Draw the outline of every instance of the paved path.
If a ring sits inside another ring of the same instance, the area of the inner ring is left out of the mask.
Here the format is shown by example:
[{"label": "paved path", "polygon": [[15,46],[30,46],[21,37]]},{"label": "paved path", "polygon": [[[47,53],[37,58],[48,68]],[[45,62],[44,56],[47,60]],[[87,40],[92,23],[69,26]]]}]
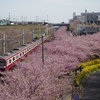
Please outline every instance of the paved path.
[{"label": "paved path", "polygon": [[96,71],[98,72],[95,72],[89,76],[85,82],[86,83],[83,83],[82,97],[83,98],[79,100],[100,100],[100,71]]}]

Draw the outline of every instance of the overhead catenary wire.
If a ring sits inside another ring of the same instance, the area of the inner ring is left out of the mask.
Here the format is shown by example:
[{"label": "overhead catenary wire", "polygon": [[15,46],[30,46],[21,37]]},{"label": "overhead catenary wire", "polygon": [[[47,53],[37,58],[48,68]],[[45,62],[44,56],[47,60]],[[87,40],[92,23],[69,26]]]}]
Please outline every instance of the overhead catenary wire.
[{"label": "overhead catenary wire", "polygon": [[[1,42],[3,38],[4,40],[4,38],[3,36],[0,40]],[[5,39],[7,36],[8,35],[5,35]],[[4,34],[3,32],[2,36]]]},{"label": "overhead catenary wire", "polygon": [[[38,28],[33,29],[35,28],[33,28],[31,32],[29,32],[26,30],[23,35],[23,30],[24,30],[23,28],[22,33],[18,33],[20,34],[16,33],[19,35],[16,35],[12,34],[11,36],[7,34],[5,34],[5,41],[3,36],[0,40],[0,52],[3,51],[2,53],[4,54],[5,52],[9,52],[9,50],[12,51],[11,49],[19,47],[25,43],[30,42],[30,39],[32,42],[35,38],[35,37],[39,36],[43,36],[42,35],[44,31],[45,30]],[[4,39],[5,45],[2,44],[1,46],[1,44]],[[12,45],[15,44],[14,46]]]}]

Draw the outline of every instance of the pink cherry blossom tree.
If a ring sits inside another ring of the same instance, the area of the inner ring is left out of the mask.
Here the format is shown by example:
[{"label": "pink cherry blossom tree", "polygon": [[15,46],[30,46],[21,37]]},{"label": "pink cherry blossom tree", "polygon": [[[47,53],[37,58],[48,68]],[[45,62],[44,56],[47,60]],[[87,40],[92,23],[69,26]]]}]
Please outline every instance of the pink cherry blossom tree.
[{"label": "pink cherry blossom tree", "polygon": [[0,84],[0,100],[54,100],[58,97],[64,93],[69,91],[72,88],[67,84],[69,84],[69,80],[66,78],[61,78],[62,76],[67,74],[68,73],[72,70],[76,69],[78,64],[89,59],[92,59],[98,56],[100,56],[100,33],[94,34],[93,35],[79,36],[76,37],[70,36],[66,33],[66,27],[64,26],[62,27],[60,27],[54,34],[54,39],[50,42],[46,42],[44,45],[44,64],[43,66],[42,59],[42,48],[41,46],[34,50],[32,54],[25,58],[23,62],[19,62],[17,65],[18,67],[12,71],[8,71],[3,73],[4,75],[4,77],[2,77],[2,84]]}]

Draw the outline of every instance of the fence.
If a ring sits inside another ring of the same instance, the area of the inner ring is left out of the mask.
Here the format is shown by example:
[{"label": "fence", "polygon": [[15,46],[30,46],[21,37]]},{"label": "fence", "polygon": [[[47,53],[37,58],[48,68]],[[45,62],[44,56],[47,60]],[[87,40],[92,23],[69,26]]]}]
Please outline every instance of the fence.
[{"label": "fence", "polygon": [[13,52],[11,51],[16,48],[20,48],[20,46],[25,44],[29,42],[35,40],[33,39],[38,38],[42,36],[42,34],[45,34],[43,33],[48,34],[53,32],[53,29],[51,27],[48,27],[44,28],[35,28],[30,30],[30,31],[26,29],[22,29],[19,33],[14,33],[14,29],[13,32],[9,33],[10,34],[4,33],[0,34],[0,39],[1,37],[0,42],[0,55],[2,55],[2,57],[5,53],[9,52]]}]

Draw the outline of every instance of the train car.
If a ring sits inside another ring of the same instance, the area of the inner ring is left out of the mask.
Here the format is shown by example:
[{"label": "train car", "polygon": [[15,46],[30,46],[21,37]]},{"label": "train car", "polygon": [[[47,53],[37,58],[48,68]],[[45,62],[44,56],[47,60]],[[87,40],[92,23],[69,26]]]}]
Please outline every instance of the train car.
[{"label": "train car", "polygon": [[[31,53],[32,51],[42,43],[42,39],[40,38],[41,39],[37,39],[37,40],[26,44],[21,46],[20,48],[14,49],[13,48],[12,53],[8,53],[6,54],[5,52],[4,56],[0,56],[0,70],[2,71],[9,70],[11,68],[19,61],[24,57]],[[43,40],[44,42],[50,37],[48,35],[46,36],[44,36]]]}]

